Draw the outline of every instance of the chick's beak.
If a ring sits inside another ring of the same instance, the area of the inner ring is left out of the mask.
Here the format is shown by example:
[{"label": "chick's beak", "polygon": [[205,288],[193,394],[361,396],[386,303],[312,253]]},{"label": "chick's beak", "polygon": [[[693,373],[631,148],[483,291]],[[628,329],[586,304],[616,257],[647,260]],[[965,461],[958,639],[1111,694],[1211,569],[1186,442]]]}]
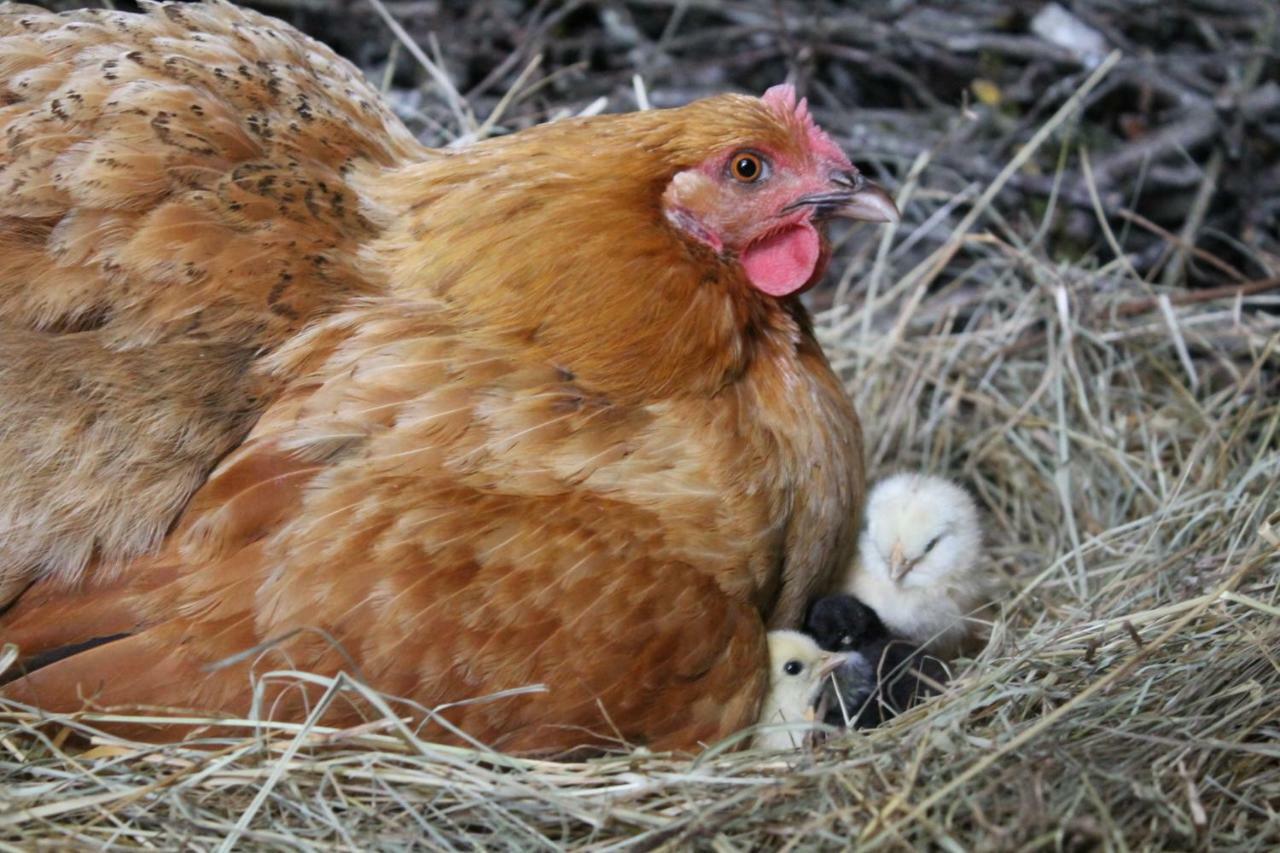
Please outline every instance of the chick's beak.
[{"label": "chick's beak", "polygon": [[805,717],[808,722],[821,721],[825,719],[827,711],[830,706],[830,692],[824,682],[837,670],[849,660],[850,655],[846,653],[829,653],[817,662],[816,671],[818,685],[812,698],[805,711]]},{"label": "chick's beak", "polygon": [[903,547],[901,542],[895,542],[889,556],[889,566],[891,579],[896,582],[900,580],[911,569],[911,564],[906,560]]},{"label": "chick's beak", "polygon": [[867,179],[856,170],[836,173],[832,178],[830,190],[801,197],[787,207],[787,212],[803,206],[812,207],[815,219],[839,217],[874,223],[887,223],[900,221],[900,214],[895,203],[887,191]]},{"label": "chick's beak", "polygon": [[820,680],[824,679],[841,667],[849,658],[848,654],[833,653],[828,655],[822,660],[819,663],[816,671]]}]

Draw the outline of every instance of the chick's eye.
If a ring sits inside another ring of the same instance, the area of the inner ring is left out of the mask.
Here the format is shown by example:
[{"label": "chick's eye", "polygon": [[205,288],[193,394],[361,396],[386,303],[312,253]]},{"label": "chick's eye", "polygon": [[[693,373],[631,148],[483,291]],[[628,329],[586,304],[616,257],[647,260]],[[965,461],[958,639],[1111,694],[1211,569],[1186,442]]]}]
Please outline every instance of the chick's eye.
[{"label": "chick's eye", "polygon": [[783,669],[786,674],[793,676],[797,675],[804,670],[804,664],[797,660],[789,660],[784,664]]},{"label": "chick's eye", "polygon": [[924,547],[924,553],[926,554],[932,551],[937,544],[938,544],[942,537],[943,536],[939,535],[930,540]]},{"label": "chick's eye", "polygon": [[730,161],[730,171],[733,178],[741,183],[754,183],[765,177],[767,172],[767,163],[759,154],[749,151],[740,151],[733,155]]}]

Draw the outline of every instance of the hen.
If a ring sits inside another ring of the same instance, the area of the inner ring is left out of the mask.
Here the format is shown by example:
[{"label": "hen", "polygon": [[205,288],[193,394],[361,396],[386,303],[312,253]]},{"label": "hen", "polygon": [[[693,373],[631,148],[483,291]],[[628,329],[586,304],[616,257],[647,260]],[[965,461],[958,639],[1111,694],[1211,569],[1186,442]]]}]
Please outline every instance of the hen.
[{"label": "hen", "polygon": [[[419,147],[349,64],[281,23],[224,3],[154,6],[142,15],[0,7],[0,465],[0,576],[12,602],[0,618],[0,638],[22,645],[27,670],[4,693],[51,709],[146,704],[250,713],[256,674],[278,667],[353,673],[382,690],[433,708],[460,730],[506,750],[549,752],[621,741],[685,750],[753,723],[767,682],[765,626],[790,626],[851,555],[864,484],[858,418],[819,349],[797,294],[823,274],[827,253],[820,222],[835,215],[882,222],[897,215],[890,199],[862,178],[786,86],[758,98],[727,94],[670,110],[566,120],[448,152]],[[277,718],[303,716],[315,694],[269,689],[261,699]],[[353,722],[360,709],[333,706],[325,722]],[[469,701],[534,683],[547,692]],[[178,735],[135,728],[126,733],[155,739]]]}]

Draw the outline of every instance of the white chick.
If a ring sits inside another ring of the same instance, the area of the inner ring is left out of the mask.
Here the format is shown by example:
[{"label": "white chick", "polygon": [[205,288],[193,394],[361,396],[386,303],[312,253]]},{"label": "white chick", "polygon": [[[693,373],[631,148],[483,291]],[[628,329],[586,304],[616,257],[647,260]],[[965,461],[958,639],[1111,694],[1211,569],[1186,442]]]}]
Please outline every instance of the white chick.
[{"label": "white chick", "polygon": [[758,749],[783,750],[800,746],[819,724],[826,709],[819,706],[824,695],[824,680],[847,659],[847,655],[823,651],[812,638],[798,631],[774,630],[767,635],[769,655],[769,686],[761,708],[759,722],[763,728],[754,737],[753,746]]},{"label": "white chick", "polygon": [[973,636],[973,624],[967,619],[989,599],[993,583],[981,558],[982,533],[976,504],[965,489],[943,478],[907,472],[884,479],[873,488],[867,501],[864,528],[859,541],[858,561],[844,589],[872,607],[890,632],[939,654],[954,653]]}]

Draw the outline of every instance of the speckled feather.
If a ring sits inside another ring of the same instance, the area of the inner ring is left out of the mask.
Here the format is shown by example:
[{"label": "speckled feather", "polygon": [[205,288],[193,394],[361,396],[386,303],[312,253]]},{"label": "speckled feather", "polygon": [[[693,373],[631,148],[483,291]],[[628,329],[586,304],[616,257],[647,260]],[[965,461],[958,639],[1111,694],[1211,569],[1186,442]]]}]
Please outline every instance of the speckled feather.
[{"label": "speckled feather", "polygon": [[[131,635],[63,659],[5,688],[7,693],[57,708],[142,702],[248,712],[251,673],[283,664],[323,672],[353,669],[379,688],[431,706],[541,682],[549,693],[453,706],[445,715],[476,736],[513,751],[555,751],[622,738],[660,748],[691,748],[754,722],[765,683],[765,625],[795,626],[806,603],[849,558],[863,486],[859,424],[796,299],[776,300],[750,288],[737,265],[677,236],[656,205],[670,175],[725,145],[763,137],[779,149],[805,130],[746,96],[722,96],[675,110],[560,122],[454,152],[419,151],[376,102],[345,64],[281,24],[242,42],[235,23],[266,20],[219,4],[151,12],[139,29],[196,28],[225,37],[143,49],[142,68],[190,47],[207,75],[203,118],[189,132],[209,134],[210,115],[227,116],[214,156],[230,164],[241,134],[258,145],[244,112],[268,116],[278,145],[314,58],[343,81],[325,105],[350,119],[341,157],[311,150],[306,180],[344,192],[341,218],[330,203],[311,216],[300,184],[285,204],[252,181],[239,209],[199,207],[214,188],[170,189],[227,229],[170,232],[154,263],[113,278],[159,203],[141,204],[131,224],[100,231],[68,278],[92,277],[109,305],[82,336],[117,354],[180,345],[222,347],[229,400],[215,430],[176,387],[143,400],[120,391],[118,423],[132,431],[125,407],[184,417],[223,443],[203,457],[212,471],[155,550],[112,573],[91,560],[87,582],[73,591],[52,578],[37,582],[0,620],[0,633],[33,653],[99,636]],[[49,237],[77,208],[65,206],[29,251],[26,279],[0,266],[0,317],[54,341],[88,315],[69,293],[57,310],[39,293],[61,281]],[[241,105],[211,67],[256,69],[263,55],[281,56],[277,77]],[[182,288],[164,278],[162,258],[200,256],[204,275]],[[284,316],[267,303],[283,268],[294,270]],[[265,642],[263,657],[210,670],[210,664]],[[303,714],[302,693],[274,696],[277,715]],[[278,168],[298,169],[301,159],[277,147],[263,157]],[[103,36],[100,41],[125,54],[137,35]],[[238,188],[229,165],[206,179]],[[25,53],[0,46],[0,62],[20,62]],[[162,159],[165,145],[148,140],[141,150]],[[0,241],[32,230],[26,226],[0,229]],[[356,711],[334,709],[331,720],[355,719]],[[253,251],[236,241],[252,227]]]},{"label": "speckled feather", "polygon": [[347,62],[263,16],[226,6],[164,6],[144,16],[89,10],[61,17],[33,8],[0,5],[0,397],[0,587],[0,604],[33,575],[48,572],[74,578],[93,558],[117,565],[156,546],[186,500],[221,456],[234,447],[275,392],[250,370],[254,360],[345,299],[370,287],[350,262],[356,247],[373,233],[345,176],[356,164],[390,165],[406,157],[427,156]]}]

